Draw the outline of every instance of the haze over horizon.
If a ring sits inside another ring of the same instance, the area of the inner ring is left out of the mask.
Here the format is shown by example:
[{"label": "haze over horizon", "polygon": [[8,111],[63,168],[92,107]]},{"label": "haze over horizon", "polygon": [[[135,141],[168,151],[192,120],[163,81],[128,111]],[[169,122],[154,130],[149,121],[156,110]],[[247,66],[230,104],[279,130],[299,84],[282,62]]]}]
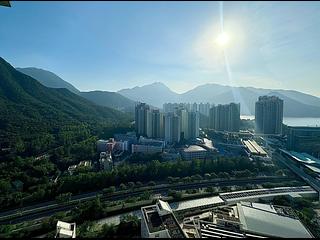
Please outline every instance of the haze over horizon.
[{"label": "haze over horizon", "polygon": [[82,91],[99,90],[112,91],[159,82],[163,83],[176,93],[182,93],[204,84],[213,83],[224,85],[276,89],[289,89],[320,96],[320,85],[318,84],[320,51],[317,45],[320,40],[319,18],[320,12],[320,2],[223,2],[223,29],[230,37],[230,42],[226,53],[232,76],[232,82],[226,70],[225,61],[222,49],[216,46],[215,40],[221,31],[220,12],[221,2],[141,2],[133,4],[126,2],[12,2],[12,8],[1,8],[0,36],[2,47],[1,55],[16,67],[35,67],[51,71],[72,84]]}]

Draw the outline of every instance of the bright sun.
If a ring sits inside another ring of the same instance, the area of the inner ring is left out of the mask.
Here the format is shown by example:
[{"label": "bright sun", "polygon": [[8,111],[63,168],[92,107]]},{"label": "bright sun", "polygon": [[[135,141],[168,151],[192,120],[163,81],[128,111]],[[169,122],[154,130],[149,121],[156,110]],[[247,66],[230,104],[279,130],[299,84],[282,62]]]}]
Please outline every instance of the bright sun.
[{"label": "bright sun", "polygon": [[230,38],[229,38],[228,34],[224,33],[226,32],[221,32],[223,33],[220,33],[216,41],[217,41],[218,45],[220,45],[222,47],[226,47],[228,45],[229,41]]}]

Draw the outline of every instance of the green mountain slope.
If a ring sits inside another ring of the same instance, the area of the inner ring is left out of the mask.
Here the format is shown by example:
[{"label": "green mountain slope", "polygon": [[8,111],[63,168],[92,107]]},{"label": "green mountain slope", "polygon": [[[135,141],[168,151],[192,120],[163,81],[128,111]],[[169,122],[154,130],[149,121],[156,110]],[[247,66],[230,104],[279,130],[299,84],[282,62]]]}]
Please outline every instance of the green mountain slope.
[{"label": "green mountain slope", "polygon": [[37,80],[43,85],[47,87],[54,88],[65,88],[74,93],[79,93],[80,91],[71,84],[67,82],[55,74],[49,71],[32,67],[28,67],[30,68],[15,68],[19,71]]},{"label": "green mountain slope", "polygon": [[135,104],[135,102],[126,97],[125,97],[120,94],[115,92],[101,91],[92,91],[88,92],[81,92],[79,95],[91,101],[96,104],[116,109],[121,111],[128,112],[134,112]]},{"label": "green mountain slope", "polygon": [[103,131],[106,128],[129,125],[129,119],[128,115],[110,108],[99,106],[65,89],[60,89],[48,88],[42,85],[36,80],[18,71],[9,64],[4,59],[0,58],[0,138],[0,142],[9,141],[12,147],[17,148],[18,144],[23,144],[21,152],[26,151],[31,154],[39,153],[50,147],[60,145],[67,141],[71,141],[82,135],[96,133]]}]

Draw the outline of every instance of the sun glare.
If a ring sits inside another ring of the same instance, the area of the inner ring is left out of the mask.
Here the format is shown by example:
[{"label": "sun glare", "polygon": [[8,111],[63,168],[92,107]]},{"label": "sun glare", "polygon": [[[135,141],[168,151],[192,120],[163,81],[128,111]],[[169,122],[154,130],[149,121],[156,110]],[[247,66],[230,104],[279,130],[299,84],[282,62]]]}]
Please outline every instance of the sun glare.
[{"label": "sun glare", "polygon": [[226,47],[228,44],[230,39],[228,35],[228,33],[227,35],[225,32],[221,33],[220,33],[216,41],[218,42],[216,43],[222,47]]}]

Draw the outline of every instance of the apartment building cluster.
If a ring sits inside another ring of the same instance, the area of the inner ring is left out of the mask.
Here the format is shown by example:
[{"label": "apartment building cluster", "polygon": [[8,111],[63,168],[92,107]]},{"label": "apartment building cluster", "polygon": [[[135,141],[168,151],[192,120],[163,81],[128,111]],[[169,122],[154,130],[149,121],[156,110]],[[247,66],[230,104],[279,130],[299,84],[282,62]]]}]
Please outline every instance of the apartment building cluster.
[{"label": "apartment building cluster", "polygon": [[212,106],[209,111],[209,127],[218,131],[238,132],[240,128],[240,104],[232,103],[223,105],[220,104],[216,106]]},{"label": "apartment building cluster", "polygon": [[166,106],[163,112],[157,109],[151,109],[150,106],[145,103],[140,103],[136,105],[135,112],[135,119],[136,133],[141,136],[156,139],[163,139],[167,143],[178,143],[181,139],[187,140],[197,138],[199,135],[199,112],[197,111],[190,110],[184,106],[178,105],[178,107]]}]

